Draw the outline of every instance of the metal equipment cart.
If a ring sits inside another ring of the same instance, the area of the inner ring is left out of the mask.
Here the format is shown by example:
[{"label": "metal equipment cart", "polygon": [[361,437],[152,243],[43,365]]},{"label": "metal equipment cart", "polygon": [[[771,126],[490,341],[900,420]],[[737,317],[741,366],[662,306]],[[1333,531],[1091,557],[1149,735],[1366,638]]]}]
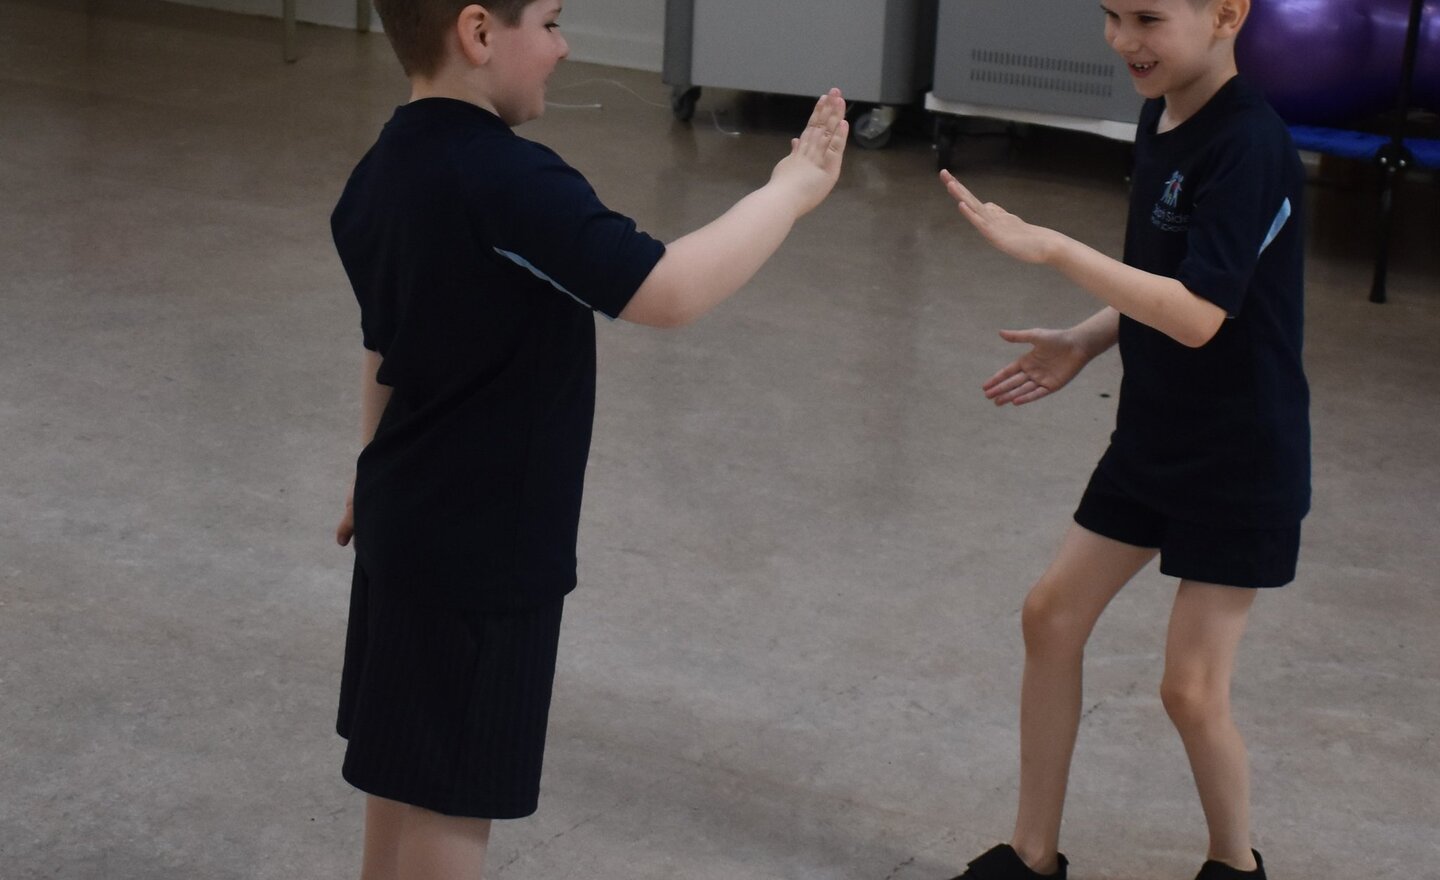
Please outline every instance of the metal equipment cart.
[{"label": "metal equipment cart", "polygon": [[818,95],[837,85],[851,102],[879,105],[856,121],[853,134],[860,147],[879,148],[889,141],[898,107],[917,102],[929,83],[933,68],[934,32],[938,0],[793,0],[781,4],[767,0],[667,0],[663,78],[672,88],[672,108],[677,119],[688,120],[693,116],[702,86],[792,95]]}]

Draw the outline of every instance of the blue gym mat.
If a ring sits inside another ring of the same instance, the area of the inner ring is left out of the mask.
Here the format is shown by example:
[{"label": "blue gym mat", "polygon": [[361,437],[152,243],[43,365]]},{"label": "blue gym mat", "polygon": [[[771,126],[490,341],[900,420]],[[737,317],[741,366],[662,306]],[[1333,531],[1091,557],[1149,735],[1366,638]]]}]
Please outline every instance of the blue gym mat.
[{"label": "blue gym mat", "polygon": [[[1313,126],[1291,125],[1290,130],[1297,148],[1341,157],[1366,160],[1373,159],[1390,140],[1388,136],[1342,129]],[[1405,139],[1405,144],[1412,154],[1417,165],[1429,168],[1440,168],[1440,140],[1419,138]]]}]

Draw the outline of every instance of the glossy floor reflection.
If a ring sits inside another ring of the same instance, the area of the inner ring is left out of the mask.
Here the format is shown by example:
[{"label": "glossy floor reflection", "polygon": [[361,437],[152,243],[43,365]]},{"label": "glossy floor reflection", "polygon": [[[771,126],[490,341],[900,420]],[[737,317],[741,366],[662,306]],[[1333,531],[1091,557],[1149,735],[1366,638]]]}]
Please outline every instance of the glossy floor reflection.
[{"label": "glossy floor reflection", "polygon": [[[332,730],[348,582],[348,555],[330,540],[355,454],[357,311],[328,237],[328,213],[348,172],[407,89],[382,36],[302,27],[300,63],[281,64],[278,23],[138,0],[0,0],[0,876],[156,880],[357,876],[361,799],[338,778],[341,744]],[[602,326],[600,400],[581,539],[582,585],[568,605],[540,813],[495,829],[489,877],[917,880],[948,877],[1012,825],[1020,599],[1047,560],[1111,428],[1119,371],[1111,355],[1050,401],[997,412],[979,395],[979,383],[1010,356],[996,329],[1077,321],[1094,306],[1056,277],[1011,264],[966,232],[938,185],[922,121],[881,152],[851,151],[842,185],[745,292],[697,326],[670,334],[622,324]],[[1264,598],[1254,614],[1234,695],[1254,759],[1256,835],[1276,878],[1437,877],[1440,564],[1440,356],[1440,203],[1434,178],[1414,177],[1402,190],[1389,306],[1367,303],[1374,207],[1364,177],[1342,169],[1312,185],[1308,360],[1314,391],[1315,496],[1297,585]],[[1150,570],[1117,600],[1094,639],[1064,844],[1080,880],[1189,878],[1206,842],[1181,749],[1156,696],[1171,584]],[[674,122],[658,76],[572,63],[556,76],[549,115],[522,131],[571,159],[610,204],[668,240],[706,222],[767,177],[808,102],[707,91],[692,125]],[[980,124],[949,159],[980,195],[1118,253],[1126,192],[1124,147],[1044,129],[1001,138]]]}]

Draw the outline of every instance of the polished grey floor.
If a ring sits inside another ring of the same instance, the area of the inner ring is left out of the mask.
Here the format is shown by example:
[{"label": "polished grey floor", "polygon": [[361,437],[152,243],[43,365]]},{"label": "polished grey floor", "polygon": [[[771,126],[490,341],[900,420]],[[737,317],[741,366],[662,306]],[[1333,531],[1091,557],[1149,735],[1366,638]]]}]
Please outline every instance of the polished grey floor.
[{"label": "polished grey floor", "polygon": [[[356,450],[357,311],[328,238],[327,214],[349,170],[406,89],[382,37],[303,27],[299,64],[281,64],[278,24],[139,0],[0,0],[0,878],[353,878],[363,802],[337,775],[342,743],[332,732],[350,557],[330,540]],[[540,813],[495,829],[492,878],[942,879],[1009,830],[1014,804],[1020,599],[1050,554],[1112,423],[1119,364],[1107,356],[1060,396],[1023,409],[994,410],[978,385],[1011,355],[996,329],[1076,321],[1095,306],[1054,276],[1007,262],[964,228],[936,183],[927,138],[901,130],[891,150],[851,153],[841,186],[746,291],[695,327],[667,333],[620,324],[601,327],[601,395],[581,539],[582,585],[568,605]],[[1440,589],[1440,200],[1433,177],[1404,187],[1389,305],[1367,303],[1373,203],[1365,174],[1338,166],[1313,185],[1307,358],[1314,388],[1315,494],[1298,583],[1258,602],[1234,691],[1254,758],[1256,837],[1277,878],[1439,878]],[[1206,845],[1183,754],[1155,695],[1171,586],[1152,569],[1118,599],[1096,632],[1064,844],[1080,880],[1191,878]],[[523,130],[571,159],[610,203],[666,239],[704,223],[763,180],[805,112],[795,101],[708,92],[692,126],[673,121],[657,76],[570,63],[556,76],[549,115]],[[1084,137],[1036,129],[1021,137],[965,137],[952,164],[980,194],[1115,253],[1121,243],[1125,149]]]}]

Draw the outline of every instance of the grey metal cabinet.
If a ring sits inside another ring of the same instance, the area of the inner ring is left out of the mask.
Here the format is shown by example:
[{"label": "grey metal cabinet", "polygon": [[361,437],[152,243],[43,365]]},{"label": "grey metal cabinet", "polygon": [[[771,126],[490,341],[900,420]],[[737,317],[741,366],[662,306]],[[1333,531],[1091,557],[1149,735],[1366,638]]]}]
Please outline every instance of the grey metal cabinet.
[{"label": "grey metal cabinet", "polygon": [[[869,129],[874,138],[887,137],[894,106],[915,103],[928,86],[933,69],[934,27],[938,0],[747,0],[667,0],[664,77],[672,87],[672,106],[678,118],[689,119],[702,86],[794,95],[819,95],[837,85],[850,101],[883,105],[855,125],[857,140]],[[883,133],[875,126],[883,121]]]},{"label": "grey metal cabinet", "polygon": [[1105,43],[1103,14],[1098,5],[1074,0],[941,0],[938,20],[933,88],[926,98],[926,108],[941,113],[986,117],[1087,131],[1120,140],[1132,141],[1142,98],[1135,92],[1122,59]]}]

